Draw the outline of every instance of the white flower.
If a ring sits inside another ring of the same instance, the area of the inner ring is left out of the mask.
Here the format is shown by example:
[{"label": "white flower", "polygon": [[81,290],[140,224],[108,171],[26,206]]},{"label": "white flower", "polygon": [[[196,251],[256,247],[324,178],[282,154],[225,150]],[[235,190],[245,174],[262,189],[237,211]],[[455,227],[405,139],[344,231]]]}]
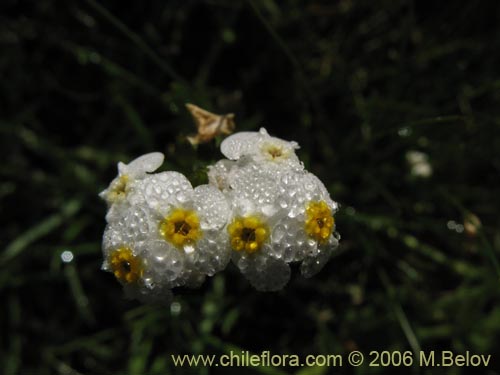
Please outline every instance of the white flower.
[{"label": "white flower", "polygon": [[155,152],[140,156],[128,164],[125,164],[121,162],[118,163],[118,175],[110,184],[107,188],[98,195],[107,202],[109,210],[106,219],[110,218],[115,213],[114,211],[126,201],[131,192],[133,192],[135,183],[145,178],[148,174],[153,172],[159,168],[163,162],[164,158],[163,153]]},{"label": "white flower", "polygon": [[266,291],[275,291],[283,288],[290,278],[290,262],[300,262],[301,273],[308,278],[320,271],[338,245],[338,237],[335,231],[334,215],[339,206],[330,197],[326,188],[317,177],[306,171],[295,153],[297,142],[289,142],[270,136],[263,128],[258,132],[242,132],[228,137],[221,145],[222,153],[231,160],[221,160],[208,169],[209,184],[194,188],[184,175],[176,172],[152,173],[163,163],[163,155],[159,153],[146,154],[127,164],[118,163],[118,175],[100,196],[108,202],[107,225],[103,239],[104,269],[113,273],[123,286],[127,295],[141,300],[168,303],[172,296],[171,289],[182,286],[195,287],[200,285],[206,277],[223,270],[231,259],[256,289]]},{"label": "white flower", "polygon": [[275,137],[271,137],[267,132],[265,128],[261,128],[259,132],[242,132],[236,133],[226,138],[221,144],[221,151],[224,156],[231,160],[239,160],[246,157],[258,163],[266,163],[270,166],[274,166],[278,169],[282,169],[291,168],[297,170],[303,169],[303,166],[296,155],[294,151],[300,147],[296,142],[289,142]]},{"label": "white flower", "polygon": [[339,242],[333,234],[334,228],[333,215],[337,209],[337,205],[330,197],[326,188],[317,177],[306,171],[282,170],[279,174],[272,168],[267,168],[265,162],[246,162],[232,166],[226,171],[216,165],[212,170],[219,169],[225,173],[225,193],[232,206],[232,217],[229,221],[228,230],[233,261],[257,290],[279,290],[288,282],[290,275],[289,263],[303,261],[301,269],[303,276],[310,277],[322,268]]},{"label": "white flower", "polygon": [[108,225],[105,232],[103,242],[104,261],[103,268],[114,273],[118,280],[124,284],[127,294],[156,302],[163,295],[169,295],[171,288],[181,286],[196,287],[202,283],[206,275],[210,276],[225,268],[230,259],[226,236],[223,229],[226,224],[229,213],[228,204],[223,194],[213,186],[203,185],[193,189],[190,183],[182,174],[175,172],[164,172],[150,175],[139,180],[135,180],[126,197],[108,218]]},{"label": "white flower", "polygon": [[238,164],[234,161],[225,159],[222,159],[212,166],[208,166],[208,180],[210,185],[216,186],[219,190],[224,191],[231,189],[228,182],[228,178],[229,172]]},{"label": "white flower", "polygon": [[416,177],[423,178],[428,178],[432,175],[433,171],[432,165],[430,163],[428,154],[418,151],[411,150],[406,153],[406,158],[411,170],[411,174]]},{"label": "white flower", "polygon": [[[171,252],[166,256],[156,256],[157,246],[151,243],[150,238],[155,226],[149,208],[133,207],[122,218],[107,225],[103,239],[103,250],[104,260],[102,268],[113,273],[117,279],[124,287],[125,292],[128,297],[137,298],[144,301],[169,303],[171,296],[172,280],[181,274],[183,266],[175,252]],[[168,257],[168,263],[164,261]]]}]

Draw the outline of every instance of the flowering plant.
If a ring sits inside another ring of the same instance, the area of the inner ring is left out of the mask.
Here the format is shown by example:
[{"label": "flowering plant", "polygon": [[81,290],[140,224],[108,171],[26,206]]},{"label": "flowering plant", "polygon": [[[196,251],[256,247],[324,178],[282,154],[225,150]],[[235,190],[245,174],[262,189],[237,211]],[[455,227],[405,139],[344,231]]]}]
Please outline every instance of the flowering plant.
[{"label": "flowering plant", "polygon": [[146,301],[170,301],[172,288],[181,286],[198,287],[209,276],[223,270],[231,260],[257,290],[273,291],[282,289],[290,278],[290,262],[301,262],[300,271],[307,278],[320,271],[338,245],[334,217],[339,205],[331,199],[327,190],[318,178],[306,170],[295,153],[298,144],[270,136],[264,128],[258,132],[240,132],[226,138],[221,145],[221,151],[226,158],[209,167],[208,176],[209,184],[194,188],[183,174],[173,171],[154,173],[163,162],[163,153],[153,153],[142,156],[128,164],[118,163],[118,175],[100,195],[108,203],[107,224],[103,238],[104,270],[112,272],[123,285],[127,295]]}]

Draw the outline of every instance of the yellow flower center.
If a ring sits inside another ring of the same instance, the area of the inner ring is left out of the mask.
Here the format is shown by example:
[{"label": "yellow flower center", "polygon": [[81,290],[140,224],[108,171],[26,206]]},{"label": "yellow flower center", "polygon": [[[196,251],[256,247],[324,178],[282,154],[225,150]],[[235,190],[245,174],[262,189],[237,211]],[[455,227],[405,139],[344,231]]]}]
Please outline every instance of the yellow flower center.
[{"label": "yellow flower center", "polygon": [[278,145],[271,143],[265,143],[262,147],[262,151],[267,158],[272,161],[279,161],[288,158],[289,154],[289,150],[286,150],[282,145]]},{"label": "yellow flower center", "polygon": [[194,243],[200,238],[202,233],[200,227],[198,215],[193,211],[179,208],[174,210],[171,214],[162,220],[159,227],[160,234],[168,241],[178,248],[181,248],[186,245]]},{"label": "yellow flower center", "polygon": [[249,216],[247,217],[241,217],[237,218],[228,226],[228,230],[230,238],[231,247],[236,251],[245,251],[250,254],[260,250],[263,244],[269,236],[269,230],[266,224],[261,221],[257,216]]},{"label": "yellow flower center", "polygon": [[115,276],[120,282],[127,283],[132,283],[137,282],[138,279],[142,277],[143,271],[143,263],[141,259],[133,254],[131,249],[127,247],[122,247],[115,250],[110,253],[108,261]]},{"label": "yellow flower center", "polygon": [[308,235],[320,243],[326,243],[332,232],[334,225],[334,219],[331,210],[324,201],[311,201],[306,208],[306,216],[305,229]]},{"label": "yellow flower center", "polygon": [[107,195],[107,198],[109,202],[113,203],[125,197],[128,189],[127,185],[129,180],[129,176],[127,175],[121,175],[112,185]]}]

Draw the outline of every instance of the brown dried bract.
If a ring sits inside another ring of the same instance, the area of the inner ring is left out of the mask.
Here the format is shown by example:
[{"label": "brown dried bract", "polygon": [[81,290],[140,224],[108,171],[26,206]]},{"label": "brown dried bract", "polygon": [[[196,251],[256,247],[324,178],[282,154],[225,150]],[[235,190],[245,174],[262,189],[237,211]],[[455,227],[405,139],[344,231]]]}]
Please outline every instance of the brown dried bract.
[{"label": "brown dried bract", "polygon": [[196,124],[198,133],[187,137],[188,141],[193,145],[197,145],[201,143],[206,143],[210,141],[219,134],[230,134],[235,130],[234,114],[218,115],[207,111],[193,104],[187,103],[186,106],[190,112]]}]

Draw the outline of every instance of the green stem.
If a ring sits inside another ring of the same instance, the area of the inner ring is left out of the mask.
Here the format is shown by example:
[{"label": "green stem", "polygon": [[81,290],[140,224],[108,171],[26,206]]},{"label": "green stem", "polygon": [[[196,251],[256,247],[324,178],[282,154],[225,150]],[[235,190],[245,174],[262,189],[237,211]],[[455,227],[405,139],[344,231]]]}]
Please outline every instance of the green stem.
[{"label": "green stem", "polygon": [[136,45],[161,69],[174,80],[182,83],[188,87],[188,84],[172,67],[155,53],[152,48],[148,46],[140,36],[131,30],[121,21],[101,5],[94,0],[85,0],[89,5],[104,18],[127,37]]}]

